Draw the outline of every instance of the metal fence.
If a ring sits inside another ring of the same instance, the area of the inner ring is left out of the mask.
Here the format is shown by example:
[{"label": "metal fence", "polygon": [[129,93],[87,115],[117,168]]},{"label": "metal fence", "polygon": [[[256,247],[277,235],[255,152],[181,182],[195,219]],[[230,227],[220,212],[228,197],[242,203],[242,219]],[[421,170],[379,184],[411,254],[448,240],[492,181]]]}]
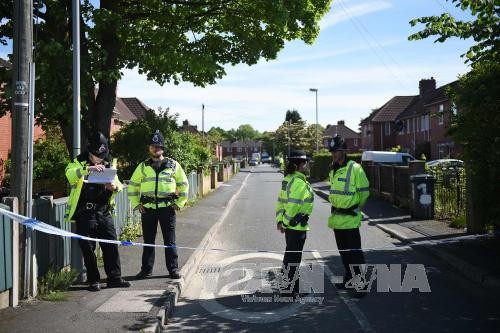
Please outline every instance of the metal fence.
[{"label": "metal fence", "polygon": [[197,173],[195,172],[191,172],[191,173],[187,175],[188,180],[189,184],[189,189],[188,193],[189,199],[193,199],[199,196],[199,178]]},{"label": "metal fence", "polygon": [[[12,288],[13,279],[12,264],[13,260],[12,253],[12,221],[7,217],[1,214],[0,219],[0,293],[8,289]],[[10,210],[8,206],[0,204],[0,208]]]},{"label": "metal fence", "polygon": [[435,210],[436,218],[450,220],[461,216],[465,216],[466,212],[466,176],[464,168],[431,168],[428,172],[436,177],[435,192]]}]

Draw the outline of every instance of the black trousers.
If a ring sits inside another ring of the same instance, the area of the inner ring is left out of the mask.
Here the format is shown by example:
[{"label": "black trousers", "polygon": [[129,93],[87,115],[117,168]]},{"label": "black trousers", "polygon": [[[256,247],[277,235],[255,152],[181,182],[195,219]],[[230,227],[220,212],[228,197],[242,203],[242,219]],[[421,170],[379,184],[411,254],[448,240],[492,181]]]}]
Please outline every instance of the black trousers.
[{"label": "black trousers", "polygon": [[[98,238],[110,240],[116,240],[117,236],[112,217],[109,211],[83,210],[75,216],[76,228],[76,233],[80,235],[94,238]],[[102,250],[105,271],[107,276],[107,282],[114,282],[121,280],[121,269],[118,248],[117,244],[99,243]],[[84,263],[87,270],[87,281],[92,284],[100,281],[100,275],[97,265],[97,261],[95,253],[96,242],[84,240],[79,240],[79,244],[84,258]]]},{"label": "black trousers", "polygon": [[[307,235],[306,231],[301,231],[286,229],[285,231],[286,247],[286,251],[301,251],[299,252],[286,252],[283,259],[283,265],[286,271],[288,269],[288,281],[292,283],[289,287],[291,291],[299,292],[299,275],[295,276],[297,269],[300,265],[302,257],[302,252],[305,242]],[[295,279],[295,283],[293,284],[294,279]]]},{"label": "black trousers", "polygon": [[[170,246],[176,246],[176,240],[175,230],[176,224],[176,213],[173,207],[163,207],[165,208],[153,209],[146,209],[145,213],[141,215],[143,236],[145,243],[154,244],[156,236],[158,222],[159,222],[163,237],[164,245]],[[143,250],[141,271],[151,272],[153,269],[155,258],[155,247],[144,247]],[[177,249],[174,247],[165,248],[165,257],[167,269],[171,273],[178,269],[178,258]]]},{"label": "black trousers", "polygon": [[[364,257],[363,253],[361,249],[361,239],[360,235],[359,228],[352,229],[334,229],[334,232],[338,249],[340,250],[347,249],[358,249],[360,250],[348,251],[341,251],[340,254],[345,270],[344,279],[344,283],[351,279],[353,276],[349,265],[352,264],[360,265],[365,263]],[[354,268],[355,275],[362,273],[359,266]]]}]

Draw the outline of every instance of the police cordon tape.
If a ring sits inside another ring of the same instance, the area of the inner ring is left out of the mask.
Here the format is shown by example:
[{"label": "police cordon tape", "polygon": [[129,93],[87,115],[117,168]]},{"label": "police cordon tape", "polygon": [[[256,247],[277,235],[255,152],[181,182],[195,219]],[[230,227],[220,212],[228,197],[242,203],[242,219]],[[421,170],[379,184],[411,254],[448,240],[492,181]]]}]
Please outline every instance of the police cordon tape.
[{"label": "police cordon tape", "polygon": [[272,253],[301,252],[307,253],[322,252],[364,251],[365,252],[381,250],[390,250],[407,249],[419,245],[433,245],[456,242],[473,239],[494,237],[490,234],[474,235],[460,236],[448,239],[429,240],[417,241],[414,242],[408,241],[408,244],[402,245],[397,245],[371,248],[351,249],[318,249],[298,251],[274,250],[248,249],[234,249],[212,248],[205,248],[181,246],[170,246],[166,245],[142,243],[129,241],[112,240],[95,238],[84,236],[58,228],[35,219],[30,218],[14,213],[4,209],[0,208],[0,213],[6,216],[24,226],[43,233],[82,240],[94,241],[103,243],[107,243],[125,246],[136,246],[162,248],[173,248],[189,250],[200,250],[226,252],[241,252]]}]

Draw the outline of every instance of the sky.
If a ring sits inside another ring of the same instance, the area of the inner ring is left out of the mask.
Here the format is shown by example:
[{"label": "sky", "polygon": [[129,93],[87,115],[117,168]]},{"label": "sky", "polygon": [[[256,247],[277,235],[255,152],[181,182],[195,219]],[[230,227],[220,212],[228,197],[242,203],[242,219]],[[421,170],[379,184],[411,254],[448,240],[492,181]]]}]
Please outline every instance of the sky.
[{"label": "sky", "polygon": [[[179,114],[179,121],[186,119],[201,129],[202,123],[201,105],[205,104],[205,130],[217,125],[225,129],[236,128],[242,124],[249,124],[260,131],[273,131],[281,125],[288,109],[296,109],[308,123],[315,123],[315,95],[309,88],[318,88],[318,122],[324,126],[344,120],[351,129],[358,130],[360,120],[368,115],[373,108],[379,107],[395,95],[417,95],[419,79],[434,77],[440,86],[456,80],[458,75],[466,73],[468,69],[461,56],[473,43],[469,40],[452,39],[444,43],[434,43],[432,38],[421,41],[408,41],[407,36],[418,31],[419,27],[411,27],[409,21],[414,18],[440,14],[446,11],[458,18],[469,19],[468,14],[461,11],[445,0],[334,0],[330,11],[321,21],[321,32],[312,46],[299,41],[288,42],[274,61],[261,61],[254,66],[240,65],[226,67],[227,75],[214,85],[203,88],[194,86],[189,83],[159,85],[146,79],[135,70],[124,70],[124,76],[118,85],[118,97],[137,97],[152,109],[169,107],[172,112]],[[0,48],[0,57],[10,51]]]}]

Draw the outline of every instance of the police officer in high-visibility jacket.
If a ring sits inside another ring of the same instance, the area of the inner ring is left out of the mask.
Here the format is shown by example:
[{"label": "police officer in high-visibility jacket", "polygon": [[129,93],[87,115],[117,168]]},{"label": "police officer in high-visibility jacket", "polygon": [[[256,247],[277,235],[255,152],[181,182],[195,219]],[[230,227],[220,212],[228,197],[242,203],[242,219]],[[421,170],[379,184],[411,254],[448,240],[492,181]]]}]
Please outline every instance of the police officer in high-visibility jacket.
[{"label": "police officer in high-visibility jacket", "polygon": [[[116,168],[116,163],[109,154],[108,143],[103,134],[97,132],[89,137],[88,149],[73,160],[66,168],[65,173],[71,187],[71,190],[65,217],[67,221],[76,222],[76,233],[84,236],[116,241],[117,237],[111,213],[113,212],[115,203],[114,199],[117,192],[122,191],[122,185],[116,176],[112,183],[106,184],[88,183],[86,180],[90,172],[100,172],[111,166]],[[103,253],[104,267],[107,277],[107,288],[129,287],[130,283],[122,279],[118,248],[117,244],[99,243]],[[84,263],[87,270],[87,279],[90,291],[100,291],[100,277],[95,252],[96,242],[84,240],[78,240],[84,259]]]},{"label": "police officer in high-visibility jacket", "polygon": [[310,160],[303,151],[294,151],[289,155],[285,173],[285,177],[282,183],[282,187],[280,192],[276,209],[276,216],[277,228],[280,232],[285,234],[286,246],[286,251],[297,251],[295,252],[285,252],[283,263],[284,272],[287,272],[287,281],[289,284],[286,288],[288,292],[299,293],[299,279],[296,271],[301,261],[303,249],[309,227],[308,221],[313,208],[314,195],[310,185],[306,179],[306,175],[309,171],[309,164]]},{"label": "police officer in high-visibility jacket", "polygon": [[350,281],[353,277],[353,272],[357,275],[361,273],[360,266],[353,267],[352,271],[350,265],[360,265],[365,263],[363,253],[361,249],[361,239],[359,229],[362,219],[361,208],[366,202],[369,196],[369,182],[361,165],[351,160],[346,159],[347,144],[341,136],[337,135],[332,139],[329,150],[332,154],[333,161],[332,168],[329,175],[330,183],[330,191],[329,200],[331,204],[331,215],[328,222],[328,226],[333,229],[337,244],[338,250],[350,250],[340,252],[341,257],[345,270],[344,279],[343,283],[336,286],[344,288],[346,283]]},{"label": "police officer in high-visibility jacket", "polygon": [[[170,247],[165,248],[166,265],[171,279],[179,279],[178,258],[175,239],[176,211],[185,205],[188,199],[188,180],[181,166],[177,161],[164,156],[164,138],[157,129],[152,136],[149,148],[150,158],[140,163],[131,177],[128,189],[128,196],[133,208],[141,212],[142,227],[144,242],[150,244],[155,244],[158,221],[160,225],[165,245]],[[142,268],[135,278],[142,279],[152,275],[155,257],[154,247],[143,247]]]}]

